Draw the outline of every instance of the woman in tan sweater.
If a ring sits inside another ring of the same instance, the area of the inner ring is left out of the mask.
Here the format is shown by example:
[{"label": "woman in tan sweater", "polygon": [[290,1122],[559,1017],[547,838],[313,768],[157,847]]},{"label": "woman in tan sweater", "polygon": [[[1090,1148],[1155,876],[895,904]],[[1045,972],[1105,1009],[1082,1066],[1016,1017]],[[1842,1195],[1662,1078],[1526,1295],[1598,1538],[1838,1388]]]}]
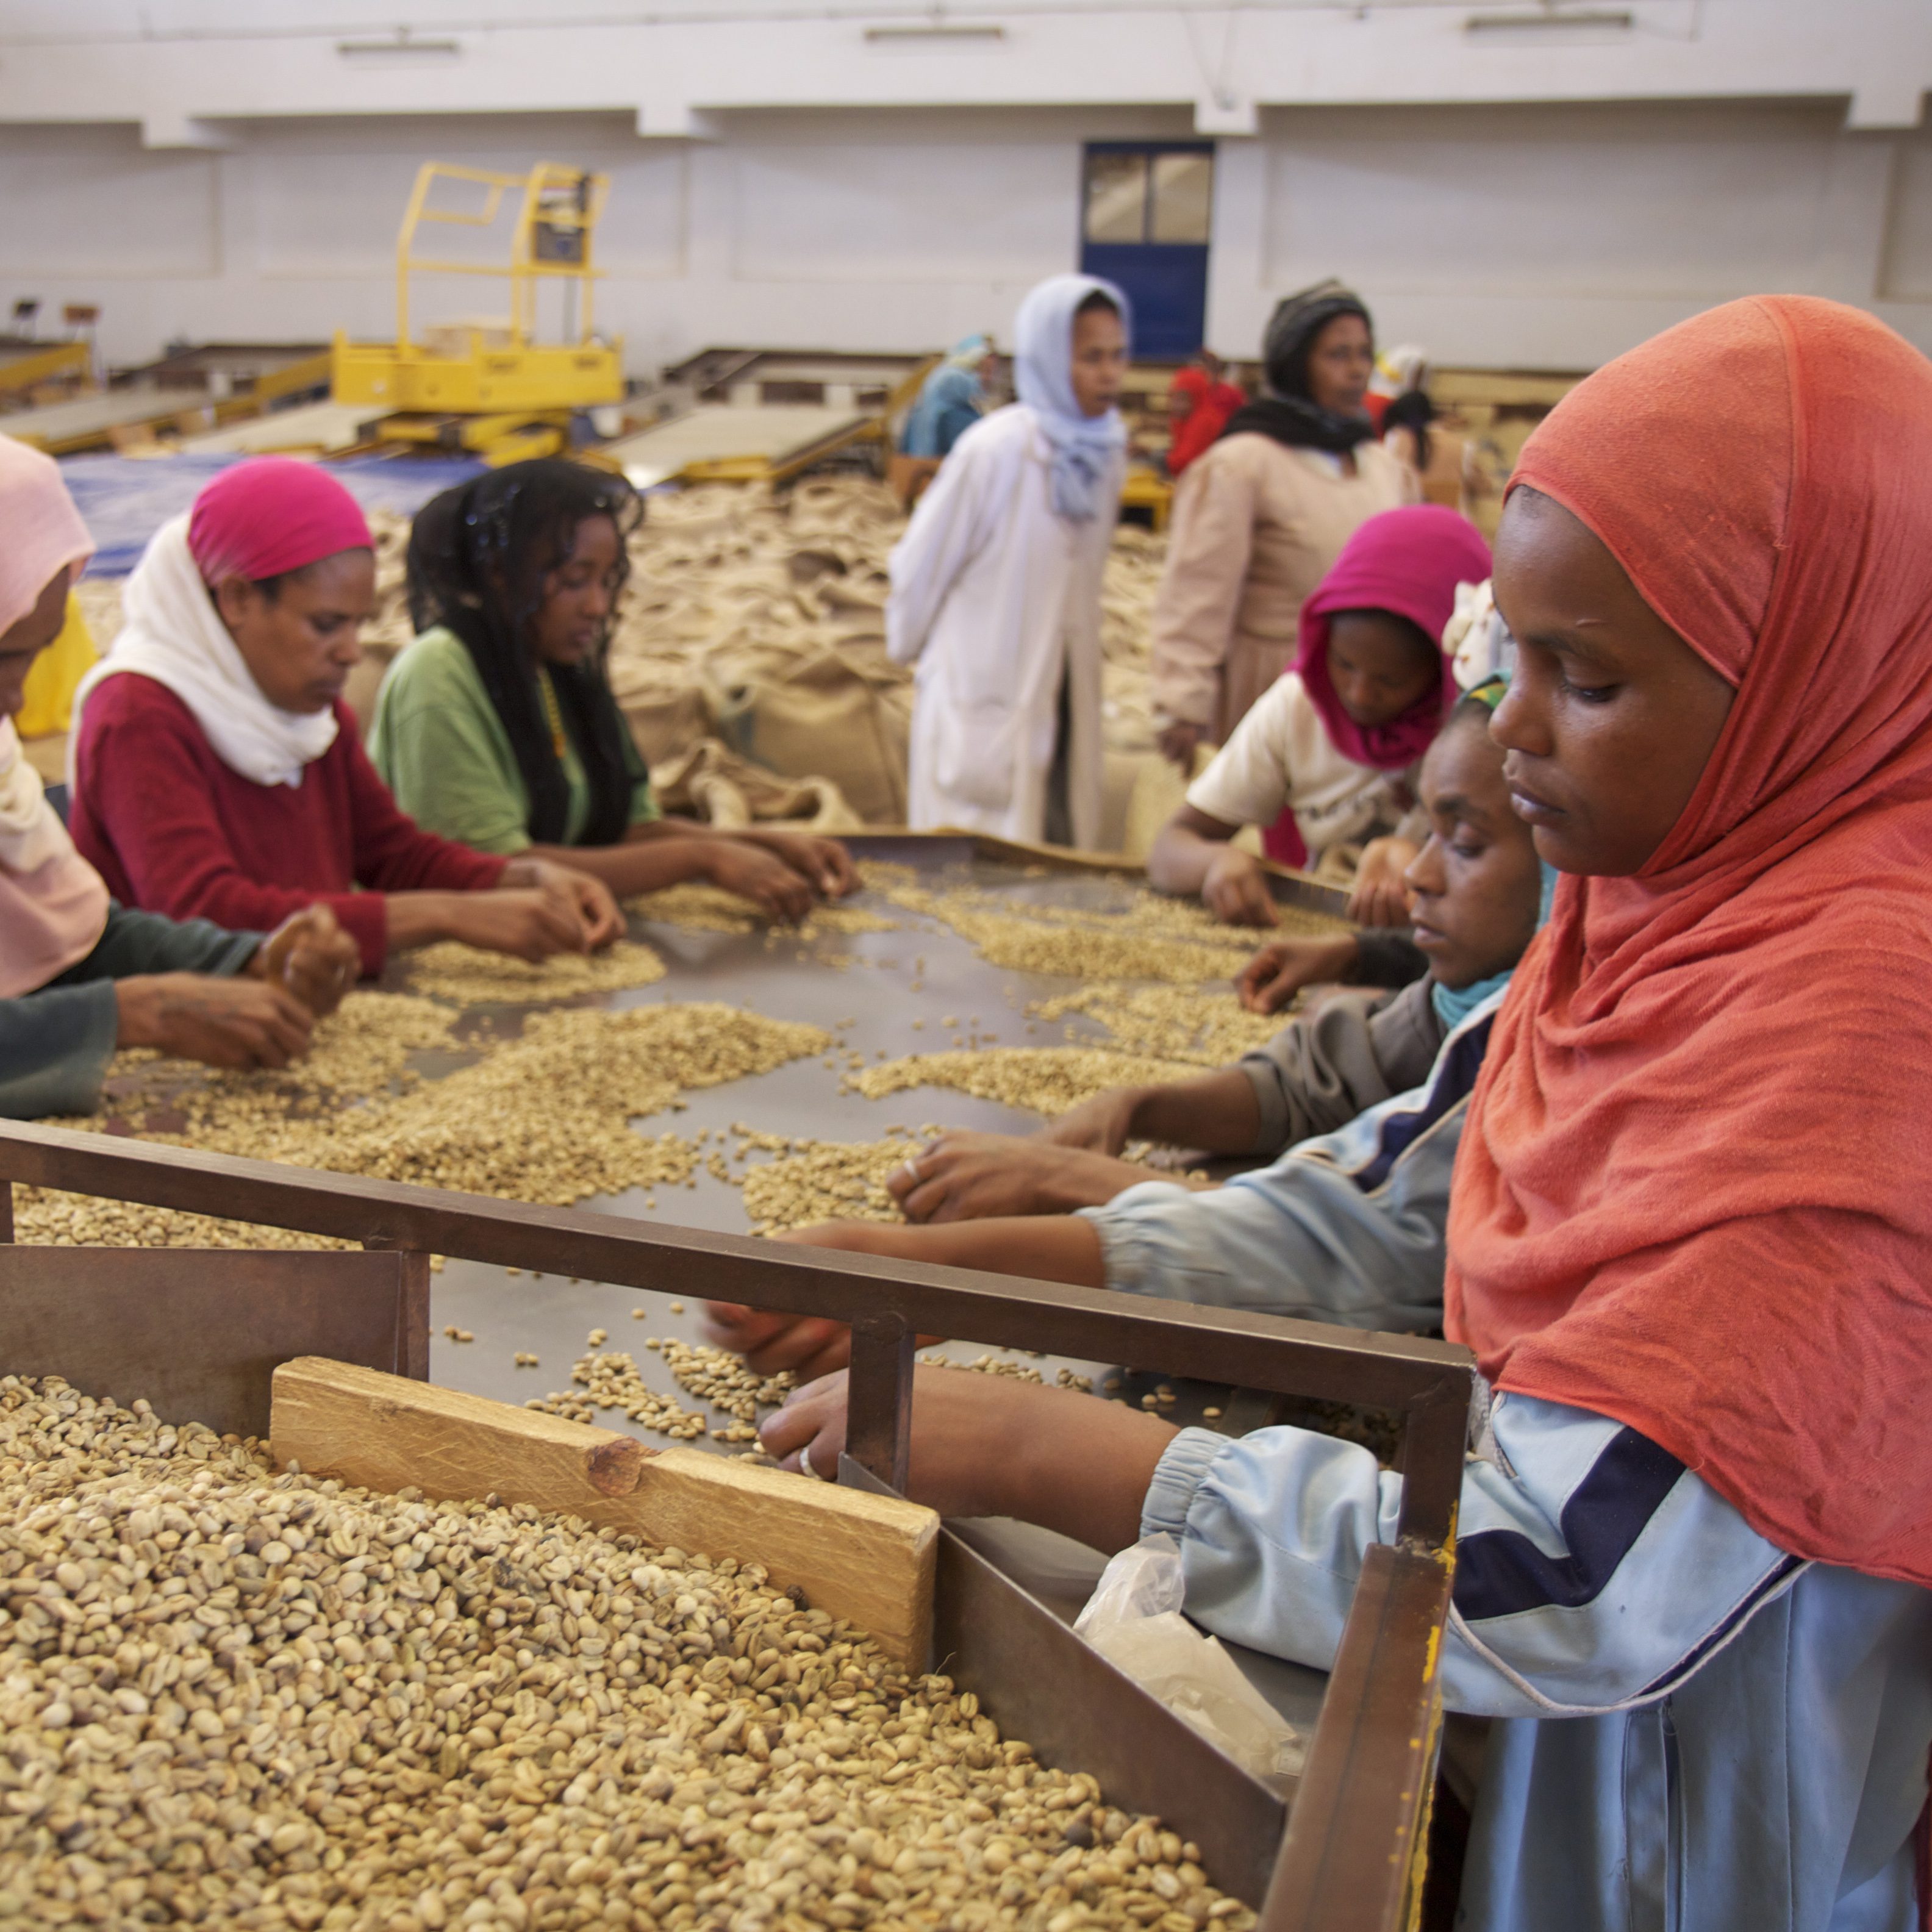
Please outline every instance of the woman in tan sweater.
[{"label": "woman in tan sweater", "polygon": [[1235,413],[1218,441],[1188,467],[1176,491],[1168,565],[1153,616],[1152,696],[1161,752],[1188,772],[1199,742],[1223,743],[1258,697],[1282,674],[1295,652],[1300,612],[1358,526],[1378,512],[1420,500],[1414,476],[1378,442],[1363,402],[1374,364],[1370,317],[1358,296],[1332,280],[1284,299],[1270,320],[1263,349],[1268,394]]}]

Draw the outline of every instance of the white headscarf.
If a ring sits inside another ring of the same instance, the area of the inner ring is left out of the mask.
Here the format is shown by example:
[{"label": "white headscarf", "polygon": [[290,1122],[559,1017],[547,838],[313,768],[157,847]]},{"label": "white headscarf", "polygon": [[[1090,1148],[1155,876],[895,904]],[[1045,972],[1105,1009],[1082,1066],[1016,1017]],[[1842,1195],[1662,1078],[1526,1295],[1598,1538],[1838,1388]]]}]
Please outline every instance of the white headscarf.
[{"label": "white headscarf", "polygon": [[166,687],[186,705],[218,757],[232,770],[258,784],[300,787],[303,766],[325,754],[335,740],[338,726],[332,707],[314,713],[292,713],[272,704],[263,694],[223,622],[188,546],[189,514],[184,513],[158,530],[123,591],[124,623],[104,658],[82,679],[74,699],[74,745],[79,742],[80,716],[90,694],[105,678],[124,672],[140,672]]},{"label": "white headscarf", "polygon": [[1040,283],[1023,299],[1015,322],[1016,381],[1019,400],[1031,410],[1052,450],[1052,500],[1055,513],[1072,521],[1088,522],[1097,514],[1099,485],[1126,439],[1126,428],[1115,408],[1095,418],[1084,416],[1075,398],[1071,379],[1072,335],[1076,312],[1088,296],[1097,292],[1107,296],[1118,308],[1124,332],[1131,344],[1130,311],[1126,296],[1112,284],[1091,276],[1063,274]]}]

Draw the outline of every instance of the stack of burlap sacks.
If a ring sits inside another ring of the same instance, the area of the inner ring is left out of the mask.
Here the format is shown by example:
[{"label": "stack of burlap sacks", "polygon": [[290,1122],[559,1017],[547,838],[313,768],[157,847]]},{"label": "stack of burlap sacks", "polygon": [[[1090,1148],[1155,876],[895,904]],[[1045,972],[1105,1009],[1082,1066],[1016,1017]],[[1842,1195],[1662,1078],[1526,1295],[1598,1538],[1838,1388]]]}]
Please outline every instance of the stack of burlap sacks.
[{"label": "stack of burlap sacks", "polygon": [[[666,808],[725,826],[782,820],[831,830],[904,824],[913,677],[884,655],[886,558],[906,520],[888,490],[866,478],[807,478],[782,494],[758,487],[717,484],[655,495],[631,546],[633,566],[610,650],[610,680]],[[1140,853],[1180,794],[1154,753],[1147,686],[1149,620],[1166,540],[1125,526],[1117,534],[1105,584],[1103,630],[1107,785],[1104,844]],[[366,729],[383,673],[412,634],[403,592],[407,518],[378,512],[371,520],[378,542],[378,614],[362,634],[365,656],[345,695]],[[100,645],[118,627],[118,585],[89,584],[88,616]]]},{"label": "stack of burlap sacks", "polygon": [[[613,686],[656,776],[680,774],[699,745],[715,765],[732,756],[814,790],[826,812],[842,800],[851,824],[903,824],[913,678],[885,656],[886,561],[905,519],[889,490],[862,478],[804,480],[788,494],[718,484],[651,499],[648,520],[633,543],[634,576],[610,657]],[[1122,842],[1136,772],[1152,748],[1146,680],[1148,620],[1165,542],[1129,527],[1118,538],[1107,579],[1104,634],[1112,843]]]}]

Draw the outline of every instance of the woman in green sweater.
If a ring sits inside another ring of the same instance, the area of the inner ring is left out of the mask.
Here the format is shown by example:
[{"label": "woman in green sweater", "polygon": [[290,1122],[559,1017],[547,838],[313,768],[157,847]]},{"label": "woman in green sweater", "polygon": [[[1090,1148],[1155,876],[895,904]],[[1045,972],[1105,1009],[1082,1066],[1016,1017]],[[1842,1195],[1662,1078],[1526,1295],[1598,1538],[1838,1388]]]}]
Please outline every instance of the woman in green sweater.
[{"label": "woman in green sweater", "polygon": [[591,874],[619,894],[647,892],[688,880],[709,880],[788,922],[802,919],[816,898],[849,892],[857,883],[848,854],[836,840],[776,830],[725,832],[661,814],[643,761],[610,690],[604,667],[612,619],[630,567],[625,538],[642,517],[640,500],[624,479],[560,459],[538,459],[488,472],[432,500],[416,517],[408,550],[408,593],[418,637],[390,668],[379,697],[368,748],[403,809],[424,828],[482,850],[556,859]]}]

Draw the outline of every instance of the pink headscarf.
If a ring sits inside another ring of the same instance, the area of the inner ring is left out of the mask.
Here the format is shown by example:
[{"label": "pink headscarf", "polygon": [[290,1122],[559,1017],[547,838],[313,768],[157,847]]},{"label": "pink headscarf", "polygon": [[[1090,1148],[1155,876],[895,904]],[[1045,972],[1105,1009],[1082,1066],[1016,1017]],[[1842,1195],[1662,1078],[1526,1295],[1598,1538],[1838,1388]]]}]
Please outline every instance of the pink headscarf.
[{"label": "pink headscarf", "polygon": [[[98,874],[77,855],[64,828],[44,798],[40,779],[20,752],[11,718],[0,720],[0,998],[12,998],[38,988],[86,956],[98,942],[106,920],[109,894]],[[64,573],[70,584],[94,548],[52,458],[0,435],[0,631],[8,630],[32,613],[47,585]]]},{"label": "pink headscarf", "polygon": [[0,435],[0,632],[4,632],[32,611],[47,584],[65,566],[70,581],[96,548],[51,458],[11,438]]},{"label": "pink headscarf", "polygon": [[[1360,525],[1299,616],[1299,651],[1294,664],[1335,748],[1354,763],[1382,770],[1402,770],[1426,752],[1459,694],[1448,658],[1441,658],[1436,686],[1388,724],[1364,728],[1349,717],[1334,689],[1327,660],[1331,619],[1344,610],[1380,610],[1406,618],[1438,644],[1454,611],[1456,585],[1484,582],[1492,573],[1490,549],[1474,527],[1456,512],[1437,506],[1409,506],[1382,512]],[[1291,810],[1263,831],[1263,848],[1270,858],[1292,866],[1304,863],[1307,851]]]},{"label": "pink headscarf", "polygon": [[255,582],[304,567],[347,549],[375,547],[362,508],[340,483],[317,464],[268,455],[244,461],[224,471],[203,488],[193,504],[188,545],[204,581],[212,585],[236,576]]},{"label": "pink headscarf", "polygon": [[1331,618],[1339,612],[1368,610],[1389,611],[1414,623],[1432,642],[1438,642],[1454,609],[1454,592],[1458,583],[1480,584],[1491,574],[1488,545],[1467,519],[1444,507],[1424,504],[1380,512],[1358,527],[1299,616],[1299,651],[1294,665],[1335,748],[1353,762],[1384,770],[1402,770],[1426,752],[1458,694],[1448,658],[1440,660],[1437,687],[1388,724],[1364,728],[1349,717],[1334,692],[1326,662]]}]

